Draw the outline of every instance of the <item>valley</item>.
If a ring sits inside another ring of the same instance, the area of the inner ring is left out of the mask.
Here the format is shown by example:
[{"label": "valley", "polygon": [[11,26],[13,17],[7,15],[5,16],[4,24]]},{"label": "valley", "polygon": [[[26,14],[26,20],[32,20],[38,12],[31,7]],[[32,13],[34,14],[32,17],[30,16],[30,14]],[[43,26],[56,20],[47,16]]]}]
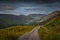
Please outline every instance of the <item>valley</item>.
[{"label": "valley", "polygon": [[[13,18],[11,19],[11,17],[9,18],[11,20],[13,19],[13,21],[11,21],[14,25],[12,25],[9,27],[9,26],[6,26],[5,28],[4,27],[3,28],[0,28],[0,40],[60,40],[60,11],[55,11],[45,16],[44,16],[41,19],[38,20],[34,20],[35,19],[35,17],[42,17],[40,15],[38,16],[36,14],[31,16],[31,15],[29,16],[30,18],[27,18],[27,19],[30,19],[31,17],[33,18],[33,21],[35,21],[35,22],[33,22],[33,26],[32,23],[28,25],[26,25],[27,24],[23,25],[23,24],[14,24],[14,22],[13,22],[16,19],[17,21],[16,16],[12,16],[15,17],[15,19]],[[10,23],[10,21],[7,21],[8,19],[6,18],[6,16],[5,16],[5,19],[3,19],[4,17],[2,15],[1,18],[0,18],[1,22],[0,22],[0,25],[2,25],[2,26],[0,26],[0,27],[2,27],[3,25],[6,25],[5,23],[7,23],[7,25],[8,25],[8,23]],[[18,19],[21,20],[21,22],[23,22],[23,20],[19,17]],[[25,22],[25,19],[24,18],[25,16],[22,17],[24,19],[24,22]],[[18,23],[18,22],[15,21],[16,23]],[[30,21],[30,20],[27,20]],[[4,22],[6,22],[4,23]],[[33,17],[32,17],[33,16]],[[20,19],[19,18],[20,18]],[[20,22],[19,23],[20,23]],[[10,25],[10,24],[9,25]]]}]

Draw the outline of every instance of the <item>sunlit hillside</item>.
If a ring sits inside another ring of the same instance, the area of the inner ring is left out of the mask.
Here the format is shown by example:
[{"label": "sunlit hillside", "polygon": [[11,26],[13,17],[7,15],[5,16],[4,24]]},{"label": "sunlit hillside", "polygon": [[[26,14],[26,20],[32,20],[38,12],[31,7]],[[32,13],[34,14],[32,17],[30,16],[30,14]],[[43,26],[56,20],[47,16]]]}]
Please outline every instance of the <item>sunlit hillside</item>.
[{"label": "sunlit hillside", "polygon": [[60,11],[57,11],[53,12],[44,17],[40,20],[38,22],[42,23],[40,24],[45,24],[49,21],[55,17],[60,15]]},{"label": "sunlit hillside", "polygon": [[11,27],[3,29],[0,29],[0,40],[15,40],[20,36],[25,33],[30,31],[36,26],[11,26]]},{"label": "sunlit hillside", "polygon": [[[41,28],[39,29],[39,36],[40,36],[41,40],[60,40],[60,15],[57,15],[48,21],[47,23],[42,26]],[[60,14],[60,12],[57,12],[56,14]],[[55,14],[55,13],[54,13]]]}]

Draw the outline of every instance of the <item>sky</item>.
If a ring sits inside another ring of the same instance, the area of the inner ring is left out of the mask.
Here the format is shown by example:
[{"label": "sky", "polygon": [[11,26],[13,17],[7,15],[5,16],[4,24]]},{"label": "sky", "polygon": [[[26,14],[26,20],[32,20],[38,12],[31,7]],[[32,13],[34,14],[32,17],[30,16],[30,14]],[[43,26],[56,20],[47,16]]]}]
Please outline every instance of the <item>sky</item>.
[{"label": "sky", "polygon": [[[54,0],[53,1],[51,0],[48,1],[47,0],[43,0],[43,1],[39,0],[39,2],[37,0],[31,0],[31,3],[30,0],[28,1],[26,0],[21,1],[21,0],[18,1],[15,1],[13,0],[13,1],[10,1],[10,0],[7,1],[5,0],[5,1],[3,0],[2,1],[0,0],[0,14],[13,14],[13,15],[22,15],[23,14],[23,15],[29,15],[29,14],[48,14],[54,11],[59,11],[60,10],[60,1],[59,0],[57,1],[55,0],[55,1]],[[10,2],[9,1],[10,1]]]}]

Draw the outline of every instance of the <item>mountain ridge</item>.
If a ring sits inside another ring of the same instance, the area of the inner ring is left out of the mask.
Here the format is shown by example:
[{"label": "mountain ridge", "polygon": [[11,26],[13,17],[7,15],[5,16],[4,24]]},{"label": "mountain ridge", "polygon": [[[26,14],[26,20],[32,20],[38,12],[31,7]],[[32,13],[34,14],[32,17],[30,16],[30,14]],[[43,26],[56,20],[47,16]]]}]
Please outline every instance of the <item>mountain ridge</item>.
[{"label": "mountain ridge", "polygon": [[[60,16],[60,11],[55,11],[42,18],[39,22],[43,24],[45,24],[46,23],[50,20],[57,16]],[[45,22],[45,23],[44,23],[44,22]]]},{"label": "mountain ridge", "polygon": [[[20,24],[23,25],[23,24],[29,24],[41,19],[42,17],[46,16],[45,14],[32,14],[30,16],[28,15],[26,16],[25,15],[18,15],[18,16],[17,15],[11,15],[11,14],[0,14],[0,26],[5,27],[6,24],[6,27],[7,27],[7,25],[20,25]],[[41,16],[41,15],[44,15],[44,16]],[[33,17],[32,15],[34,15]],[[39,16],[38,16],[39,15]],[[39,17],[39,18],[38,17]],[[38,18],[38,19],[37,18]],[[37,20],[36,20],[37,19]]]}]

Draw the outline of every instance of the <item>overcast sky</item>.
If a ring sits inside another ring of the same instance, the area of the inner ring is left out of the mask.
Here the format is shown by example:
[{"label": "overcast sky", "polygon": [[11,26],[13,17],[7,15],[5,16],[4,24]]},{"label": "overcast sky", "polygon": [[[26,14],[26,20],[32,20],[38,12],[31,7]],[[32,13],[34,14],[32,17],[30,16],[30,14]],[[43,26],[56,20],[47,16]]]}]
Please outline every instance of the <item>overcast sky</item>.
[{"label": "overcast sky", "polygon": [[59,2],[47,3],[41,3],[29,2],[30,3],[26,2],[13,2],[15,3],[11,2],[0,2],[0,14],[11,14],[18,15],[25,14],[23,15],[34,14],[48,14],[54,11],[60,10],[60,3]]}]

